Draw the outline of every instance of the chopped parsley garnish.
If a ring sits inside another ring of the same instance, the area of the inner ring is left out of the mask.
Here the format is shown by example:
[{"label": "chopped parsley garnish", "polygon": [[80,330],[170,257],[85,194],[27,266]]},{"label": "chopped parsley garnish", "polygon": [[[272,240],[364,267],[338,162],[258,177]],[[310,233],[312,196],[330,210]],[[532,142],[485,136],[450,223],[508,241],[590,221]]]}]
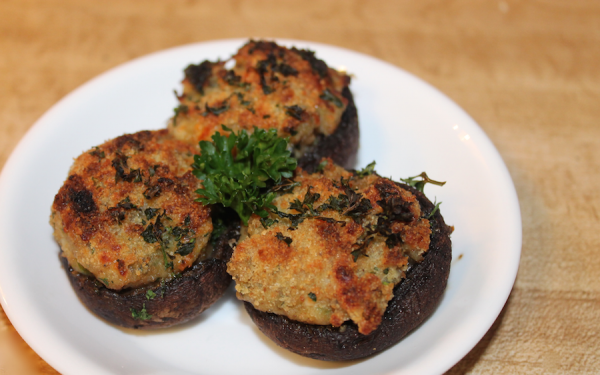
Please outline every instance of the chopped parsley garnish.
[{"label": "chopped parsley garnish", "polygon": [[325,167],[327,166],[328,162],[327,160],[322,160],[317,167],[317,172],[321,172],[324,171]]},{"label": "chopped parsley garnish", "polygon": [[[118,182],[122,180],[128,182],[142,182],[142,175],[140,169],[136,169],[134,170],[129,168],[127,161],[128,157],[118,152],[115,157],[111,163],[116,172],[115,177],[115,182]],[[129,173],[125,173],[126,169],[130,169]]]},{"label": "chopped parsley garnish", "polygon": [[292,238],[285,236],[280,232],[277,232],[275,237],[279,240],[285,242],[289,247],[293,241]]},{"label": "chopped parsley garnish", "polygon": [[176,126],[177,124],[176,122],[178,117],[180,113],[187,114],[189,110],[188,106],[186,105],[180,104],[178,107],[174,108],[173,126]]},{"label": "chopped parsley garnish", "polygon": [[150,167],[149,166],[148,170],[150,177],[153,177],[155,175],[156,171],[159,166],[160,165],[155,165]]},{"label": "chopped parsley garnish", "polygon": [[203,181],[203,188],[196,191],[201,197],[196,200],[204,204],[213,204],[220,203],[224,206],[234,208],[246,226],[251,213],[254,213],[261,217],[267,217],[268,213],[266,208],[274,208],[271,203],[275,196],[275,192],[268,192],[269,188],[279,183],[284,178],[291,178],[297,164],[296,160],[290,156],[291,152],[287,150],[288,140],[278,137],[275,129],[264,130],[254,127],[254,131],[250,136],[244,129],[236,133],[222,124],[223,129],[232,133],[227,137],[217,133],[212,136],[213,142],[200,141],[201,155],[194,155],[193,174]]},{"label": "chopped parsley garnish", "polygon": [[203,88],[205,84],[209,79],[212,74],[213,63],[205,59],[201,64],[196,65],[192,64],[187,67],[184,72],[186,78],[194,87],[201,95],[205,94]]},{"label": "chopped parsley garnish", "polygon": [[325,62],[315,57],[315,52],[308,50],[300,50],[293,46],[292,51],[296,52],[301,58],[310,63],[312,70],[316,73],[322,78],[326,77],[328,73],[328,68]]},{"label": "chopped parsley garnish", "polygon": [[132,318],[136,320],[148,320],[152,318],[152,315],[148,314],[148,313],[145,307],[145,304],[143,304],[143,307],[139,312],[134,309],[135,308],[130,308],[130,310],[132,314]]},{"label": "chopped parsley garnish", "polygon": [[[440,186],[442,186],[447,182],[441,182],[430,179],[425,172],[423,172],[416,176],[405,179],[400,179],[401,181],[414,188],[423,193],[425,184],[429,183]],[[420,177],[422,179],[417,179]]]},{"label": "chopped parsley garnish", "polygon": [[145,242],[150,243],[154,243],[158,241],[154,233],[154,226],[151,222],[141,234]]},{"label": "chopped parsley garnish", "polygon": [[128,210],[129,209],[136,209],[137,207],[136,205],[130,202],[130,199],[128,195],[126,198],[117,204],[117,208],[118,207]]},{"label": "chopped parsley garnish", "polygon": [[373,161],[364,168],[359,171],[356,172],[356,175],[361,178],[365,177],[372,174],[374,172],[374,168],[377,162]]},{"label": "chopped parsley garnish", "polygon": [[289,206],[290,209],[294,209],[302,214],[307,214],[308,212],[311,216],[315,216],[319,215],[315,211],[313,207],[314,202],[320,198],[320,194],[316,193],[311,193],[312,186],[309,186],[302,202],[297,199],[294,200]]},{"label": "chopped parsley garnish", "polygon": [[145,215],[148,220],[152,219],[157,213],[160,209],[158,208],[147,208],[144,212]]},{"label": "chopped parsley garnish", "polygon": [[336,107],[341,108],[343,107],[343,102],[336,96],[327,88],[323,92],[320,96],[321,99],[328,101],[335,105]]},{"label": "chopped parsley garnish", "polygon": [[105,157],[105,152],[100,149],[98,148],[100,147],[94,147],[94,150],[88,153],[90,154],[90,155],[98,157],[100,159],[106,158]]},{"label": "chopped parsley garnish", "polygon": [[185,243],[180,244],[175,253],[180,254],[178,255],[184,256],[189,255],[193,250],[195,246],[195,242],[193,239],[191,242]]},{"label": "chopped parsley garnish", "polygon": [[156,297],[156,293],[155,293],[151,290],[149,289],[146,293],[146,298],[149,300],[154,299]]},{"label": "chopped parsley garnish", "polygon": [[352,251],[351,254],[353,257],[353,261],[356,262],[359,257],[362,256],[368,257],[369,256],[364,253],[363,253],[361,249],[359,249]]},{"label": "chopped parsley garnish", "polygon": [[225,74],[223,78],[227,84],[228,83],[231,86],[238,87],[242,87],[244,88],[250,85],[250,83],[242,82],[241,81],[241,76],[236,75],[234,71],[232,70],[228,70]]},{"label": "chopped parsley garnish", "polygon": [[315,293],[311,292],[308,293],[309,298],[315,302],[317,301],[317,297]]},{"label": "chopped parsley garnish", "polygon": [[442,202],[437,202],[437,200],[435,200],[433,204],[434,204],[434,208],[433,209],[430,213],[426,218],[428,219],[432,218],[435,213],[439,210],[439,206],[440,206]]},{"label": "chopped parsley garnish", "polygon": [[219,115],[229,110],[229,104],[228,100],[226,100],[222,102],[220,106],[214,107],[210,107],[207,102],[205,105],[206,111],[215,115]]},{"label": "chopped parsley garnish", "polygon": [[260,221],[263,227],[266,229],[272,225],[279,222],[278,221],[278,220],[265,217],[267,218],[261,218]]},{"label": "chopped parsley garnish", "polygon": [[297,105],[294,105],[290,106],[285,106],[286,110],[286,114],[300,121],[302,120],[302,117],[305,111],[304,109]]}]

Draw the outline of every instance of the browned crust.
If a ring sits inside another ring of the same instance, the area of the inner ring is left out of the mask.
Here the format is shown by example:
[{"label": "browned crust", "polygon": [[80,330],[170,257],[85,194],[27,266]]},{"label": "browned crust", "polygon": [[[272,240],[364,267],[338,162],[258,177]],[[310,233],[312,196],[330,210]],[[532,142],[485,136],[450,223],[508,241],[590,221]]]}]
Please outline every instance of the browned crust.
[{"label": "browned crust", "polygon": [[[239,240],[240,232],[239,220],[230,217],[227,222],[228,226],[224,233],[220,236],[215,245],[215,257],[196,263],[191,267],[187,269],[178,277],[163,284],[159,282],[137,288],[118,291],[107,288],[93,277],[87,276],[74,271],[69,265],[67,259],[61,256],[61,262],[78,297],[92,312],[112,323],[126,328],[147,329],[165,328],[186,322],[194,318],[204,311],[221,297],[230,284],[231,278],[226,271],[226,265],[232,253],[232,249],[228,242],[232,239]],[[139,313],[144,309],[152,318],[144,319],[134,319],[132,309]],[[150,289],[156,296],[149,300],[146,295]]]},{"label": "browned crust", "polygon": [[335,131],[331,135],[318,138],[314,146],[307,149],[298,161],[298,166],[310,173],[314,173],[321,159],[325,157],[330,158],[337,164],[347,169],[353,168],[356,162],[359,140],[358,112],[352,94],[348,87],[344,87],[342,94],[348,101],[347,107],[343,114],[339,124]]},{"label": "browned crust", "polygon": [[[397,343],[433,313],[439,302],[446,287],[452,257],[450,236],[451,230],[445,223],[438,209],[430,220],[432,227],[431,244],[422,262],[415,265],[407,272],[406,278],[394,289],[394,297],[389,303],[380,326],[368,336],[360,334],[356,325],[352,323],[345,323],[341,329],[330,326],[312,325],[291,320],[287,317],[257,310],[248,302],[244,303],[247,311],[254,322],[262,332],[280,346],[295,353],[315,359],[333,361],[351,360],[369,356],[382,351]],[[414,193],[422,207],[423,216],[428,216],[435,206],[422,193],[403,184],[398,185]]]}]

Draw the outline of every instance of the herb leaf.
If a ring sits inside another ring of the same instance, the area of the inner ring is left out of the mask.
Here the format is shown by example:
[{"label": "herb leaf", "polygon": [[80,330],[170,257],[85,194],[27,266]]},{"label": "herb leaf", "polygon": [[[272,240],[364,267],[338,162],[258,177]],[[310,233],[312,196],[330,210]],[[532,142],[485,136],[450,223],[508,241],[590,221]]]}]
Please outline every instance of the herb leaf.
[{"label": "herb leaf", "polygon": [[266,229],[272,225],[279,222],[278,221],[278,220],[265,217],[266,218],[261,218],[260,221],[263,227]]},{"label": "herb leaf", "polygon": [[322,92],[324,93],[320,95],[320,98],[324,100],[329,101],[337,107],[340,108],[344,107],[343,106],[343,102],[336,96],[327,88]]},{"label": "herb leaf", "polygon": [[189,110],[188,106],[186,105],[180,104],[178,107],[174,108],[173,126],[176,126],[177,124],[177,119],[180,113],[187,114]]},{"label": "herb leaf", "polygon": [[372,174],[374,172],[374,168],[377,162],[373,161],[364,168],[359,171],[356,172],[356,175],[361,178],[365,177]]},{"label": "herb leaf", "polygon": [[[434,184],[435,185],[442,186],[447,182],[441,182],[430,179],[425,172],[422,172],[422,173],[416,176],[407,178],[408,179],[399,179],[408,185],[415,188],[421,192],[423,192],[425,184],[428,183]],[[419,176],[421,179],[418,180]]]},{"label": "herb leaf", "polygon": [[90,155],[98,157],[100,159],[106,158],[105,157],[105,152],[98,147],[94,147],[94,150],[88,153],[90,154]]},{"label": "herb leaf", "polygon": [[280,232],[277,232],[275,237],[279,240],[285,242],[289,247],[293,241],[292,238],[285,236]]},{"label": "herb leaf", "polygon": [[156,297],[156,292],[155,294],[152,290],[148,289],[146,293],[146,297],[148,300],[153,299]]},{"label": "herb leaf", "polygon": [[275,196],[275,192],[268,192],[268,189],[277,184],[284,178],[291,178],[297,164],[296,160],[290,156],[291,152],[287,150],[288,140],[278,137],[275,129],[264,130],[254,127],[254,132],[250,135],[244,130],[236,133],[222,124],[223,129],[232,133],[227,137],[217,133],[212,136],[213,142],[200,141],[201,154],[194,157],[193,171],[194,175],[203,181],[203,188],[195,191],[202,196],[196,200],[204,204],[213,204],[220,203],[224,206],[234,208],[246,226],[251,213],[254,213],[261,217],[266,217],[268,213],[265,208],[273,208],[271,203]]},{"label": "herb leaf", "polygon": [[135,308],[130,308],[130,310],[132,314],[132,318],[136,320],[148,320],[152,318],[152,315],[148,314],[148,313],[145,307],[145,304],[143,304],[143,307],[139,312],[134,309]]},{"label": "herb leaf", "polygon": [[435,200],[433,204],[434,204],[434,208],[433,209],[430,213],[426,218],[429,219],[433,217],[435,213],[439,210],[439,206],[440,206],[442,202],[437,202],[437,200]]},{"label": "herb leaf", "polygon": [[193,250],[195,246],[195,241],[190,241],[192,242],[184,243],[180,244],[180,245],[175,252],[176,253],[182,256],[186,256],[190,254]]},{"label": "herb leaf", "polygon": [[300,121],[302,121],[303,115],[305,111],[303,108],[297,105],[294,105],[290,106],[285,106],[286,110],[286,114]]},{"label": "herb leaf", "polygon": [[322,160],[317,167],[317,172],[323,172],[327,165],[328,165],[328,161],[326,160]]}]

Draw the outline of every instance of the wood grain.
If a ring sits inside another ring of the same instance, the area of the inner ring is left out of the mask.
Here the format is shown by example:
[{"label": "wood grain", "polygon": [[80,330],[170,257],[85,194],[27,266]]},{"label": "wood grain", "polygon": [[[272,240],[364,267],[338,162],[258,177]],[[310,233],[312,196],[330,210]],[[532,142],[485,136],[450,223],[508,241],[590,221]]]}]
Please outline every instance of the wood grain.
[{"label": "wood grain", "polygon": [[[459,0],[453,1],[369,1],[365,0],[345,1],[290,0],[286,1],[152,1],[115,0],[93,1],[61,0],[0,0],[0,167],[35,120],[66,94],[95,76],[123,62],[154,51],[191,42],[234,37],[274,37],[304,39],[336,45],[366,53],[406,69],[439,88],[460,105],[479,123],[500,151],[516,185],[523,218],[523,252],[516,284],[503,312],[479,344],[448,374],[526,373],[538,374],[594,374],[600,369],[600,177],[600,2],[559,0],[502,1]],[[20,338],[0,308],[0,374],[56,374]]]}]

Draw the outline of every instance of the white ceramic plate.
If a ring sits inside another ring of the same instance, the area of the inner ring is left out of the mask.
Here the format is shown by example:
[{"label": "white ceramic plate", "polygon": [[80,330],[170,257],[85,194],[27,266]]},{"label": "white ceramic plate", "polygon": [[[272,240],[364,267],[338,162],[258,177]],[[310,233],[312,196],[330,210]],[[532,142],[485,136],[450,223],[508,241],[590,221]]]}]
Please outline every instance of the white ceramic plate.
[{"label": "white ceramic plate", "polygon": [[447,223],[456,226],[452,236],[454,257],[447,290],[437,310],[423,325],[391,349],[366,360],[343,363],[326,363],[301,357],[278,348],[255,328],[230,288],[226,296],[195,321],[178,328],[149,333],[119,329],[92,315],[76,297],[59,262],[57,245],[54,241],[48,219],[53,198],[66,177],[72,159],[93,146],[127,132],[164,127],[176,104],[173,89],[179,90],[184,68],[191,62],[197,63],[205,59],[228,59],[245,40],[225,40],[190,45],[151,54],[120,66],[90,81],[67,96],[40,118],[15,149],[0,177],[0,295],[3,308],[20,334],[39,355],[58,371],[65,374],[321,374],[442,374],[469,352],[490,327],[501,310],[512,288],[519,263],[521,244],[520,212],[514,186],[498,152],[480,128],[463,110],[434,88],[397,67],[364,55],[335,47],[300,41],[280,40],[283,44],[312,49],[332,67],[344,67],[354,75],[352,87],[359,111],[361,134],[358,168],[376,159],[378,173],[395,178],[413,176],[425,171],[434,179],[448,181],[444,187],[427,186],[425,192],[442,203],[441,208]]}]

